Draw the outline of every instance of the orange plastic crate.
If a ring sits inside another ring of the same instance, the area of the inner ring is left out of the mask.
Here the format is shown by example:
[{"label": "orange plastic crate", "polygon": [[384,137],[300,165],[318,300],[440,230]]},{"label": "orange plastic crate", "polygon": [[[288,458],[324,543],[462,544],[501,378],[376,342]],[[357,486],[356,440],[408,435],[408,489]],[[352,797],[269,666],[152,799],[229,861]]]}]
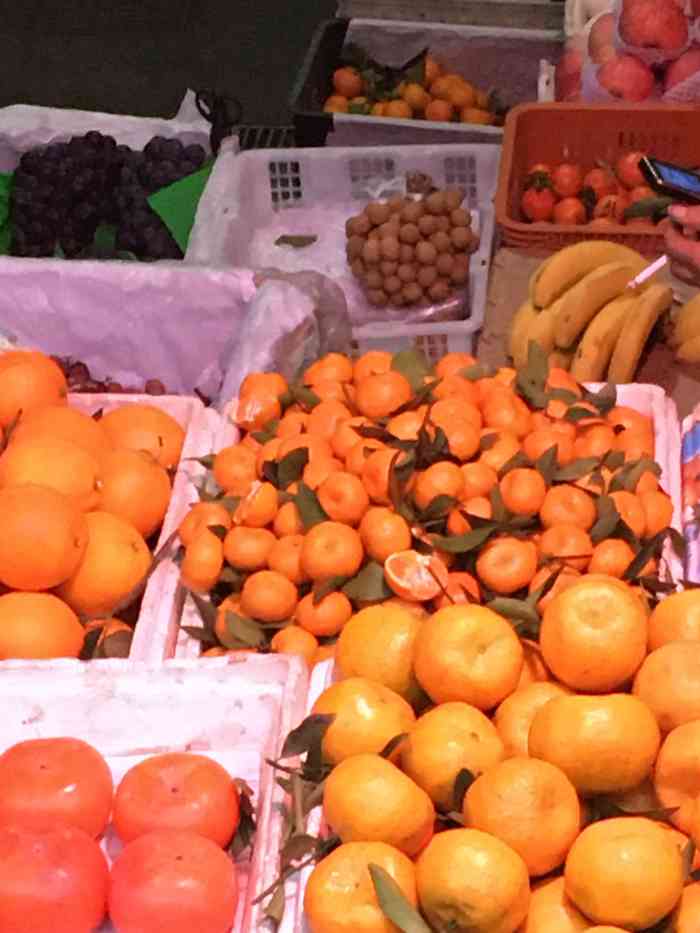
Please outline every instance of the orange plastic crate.
[{"label": "orange plastic crate", "polygon": [[619,155],[632,150],[639,150],[661,159],[690,168],[700,164],[700,108],[688,105],[673,106],[654,104],[585,105],[576,103],[523,104],[511,110],[506,121],[496,201],[496,219],[500,229],[503,246],[554,251],[585,239],[603,239],[617,241],[651,256],[663,250],[663,234],[617,224],[598,231],[585,226],[569,226],[540,223],[533,224],[521,221],[520,202],[527,171],[532,164],[540,162],[552,164],[568,161],[580,163],[587,171],[600,161],[614,165]]}]

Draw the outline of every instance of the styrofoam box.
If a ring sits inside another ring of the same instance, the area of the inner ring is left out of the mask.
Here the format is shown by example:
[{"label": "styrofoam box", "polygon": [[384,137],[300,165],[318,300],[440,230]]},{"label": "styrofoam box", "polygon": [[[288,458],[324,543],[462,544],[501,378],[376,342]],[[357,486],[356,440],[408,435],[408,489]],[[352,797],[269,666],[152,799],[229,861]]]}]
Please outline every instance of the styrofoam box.
[{"label": "styrofoam box", "polygon": [[682,462],[681,466],[683,529],[687,545],[686,566],[686,577],[694,583],[700,583],[700,524],[696,512],[698,505],[698,494],[700,486],[696,477],[700,476],[700,412],[700,405],[682,422]]},{"label": "styrofoam box", "polygon": [[[196,500],[193,484],[204,472],[203,467],[191,459],[210,452],[212,440],[210,416],[199,399],[192,397],[140,395],[132,394],[69,394],[69,403],[77,409],[91,415],[100,410],[106,413],[119,407],[139,402],[152,405],[170,414],[186,431],[180,463],[174,478],[172,495],[156,548],[156,553],[178,526],[188,509],[188,503]],[[170,557],[161,561],[149,579],[144,593],[131,647],[130,661],[146,661],[157,662],[173,655],[175,643],[168,640],[173,618],[179,618],[181,607],[177,605],[175,599],[180,570]],[[50,669],[53,676],[59,672],[83,667],[83,663],[74,659],[55,659],[38,662],[10,660],[0,662],[0,672],[38,666]],[[90,661],[89,666],[98,670],[108,669],[110,662],[102,659]]]},{"label": "styrofoam box", "polygon": [[[653,419],[655,433],[655,458],[661,468],[661,486],[672,498],[674,506],[673,526],[679,531],[683,528],[681,502],[681,473],[680,469],[681,447],[680,425],[675,404],[660,387],[651,385],[625,384],[617,387],[617,404],[628,406]],[[221,418],[213,436],[213,451],[238,442],[239,433],[227,414],[234,403],[230,403]],[[175,657],[194,658],[200,654],[200,643],[180,628],[174,633],[177,640]],[[201,618],[192,600],[182,592],[177,600],[177,605],[182,607],[181,626],[201,627]],[[683,563],[668,543],[664,552],[665,561],[674,580],[683,579]],[[603,385],[593,384],[588,387],[599,391]],[[172,613],[173,629],[177,628],[178,623]],[[169,644],[172,636],[168,636]]]},{"label": "styrofoam box", "polygon": [[[386,322],[353,326],[353,336],[360,353],[373,349],[406,349],[416,345],[434,361],[449,351],[471,352],[485,313],[489,269],[494,237],[494,200],[501,147],[493,145],[433,145],[259,150],[236,154],[235,145],[224,143],[199,206],[185,261],[201,264],[259,269],[269,267],[288,272],[313,269],[336,280],[344,290],[351,311],[368,308],[360,287],[349,271],[345,253],[345,221],[369,200],[391,195],[407,172],[423,172],[431,176],[436,186],[460,186],[466,191],[465,205],[472,212],[472,227],[480,233],[480,247],[471,258],[467,301],[468,315],[465,320],[415,324],[403,323],[401,309],[386,312]],[[318,235],[317,243],[301,249],[275,247],[279,235]]]},{"label": "styrofoam box", "polygon": [[[147,757],[170,751],[189,751],[208,755],[222,765],[234,777],[243,779],[253,788],[258,830],[253,845],[237,859],[240,888],[239,904],[234,930],[240,933],[262,929],[261,906],[251,904],[256,892],[265,889],[276,877],[281,836],[283,829],[279,806],[285,797],[264,758],[278,756],[285,736],[303,718],[309,680],[305,665],[297,657],[274,655],[239,658],[220,658],[207,665],[189,662],[168,662],[164,665],[136,666],[124,661],[104,661],[97,673],[93,664],[76,669],[57,669],[48,680],[40,666],[2,673],[5,714],[0,725],[0,751],[21,740],[71,735],[89,742],[107,758],[116,786],[128,769]],[[110,861],[118,854],[121,844],[109,827],[102,844]],[[114,930],[107,921],[101,931]]]}]

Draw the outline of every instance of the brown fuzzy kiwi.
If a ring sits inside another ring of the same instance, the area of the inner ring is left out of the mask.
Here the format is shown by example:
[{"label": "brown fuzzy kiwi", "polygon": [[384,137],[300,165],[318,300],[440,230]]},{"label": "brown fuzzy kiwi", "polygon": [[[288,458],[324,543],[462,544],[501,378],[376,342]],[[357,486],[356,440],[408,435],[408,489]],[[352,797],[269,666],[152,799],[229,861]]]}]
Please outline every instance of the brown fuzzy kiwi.
[{"label": "brown fuzzy kiwi", "polygon": [[443,279],[438,279],[430,288],[428,293],[430,298],[435,302],[441,302],[449,298],[451,291],[450,283]]},{"label": "brown fuzzy kiwi", "polygon": [[458,252],[465,252],[471,246],[472,240],[471,231],[463,227],[455,227],[451,232],[450,236],[453,247]]},{"label": "brown fuzzy kiwi", "polygon": [[461,207],[464,200],[465,194],[464,190],[459,188],[450,188],[445,191],[446,206],[449,211],[453,211]]},{"label": "brown fuzzy kiwi", "polygon": [[360,281],[364,281],[366,272],[364,264],[361,259],[357,259],[352,262],[351,266],[351,270],[354,276],[360,280]]},{"label": "brown fuzzy kiwi", "polygon": [[400,195],[394,195],[387,201],[391,214],[401,213],[405,203],[405,198]]},{"label": "brown fuzzy kiwi", "polygon": [[417,280],[421,287],[426,290],[430,288],[438,279],[437,269],[432,266],[424,266],[419,269],[417,276]]},{"label": "brown fuzzy kiwi", "polygon": [[469,275],[469,259],[465,256],[455,256],[453,269],[449,280],[456,285],[463,285],[468,281]]},{"label": "brown fuzzy kiwi", "polygon": [[449,217],[445,215],[440,215],[442,216],[437,217],[437,227],[438,231],[442,232],[449,233],[451,229],[451,225]]},{"label": "brown fuzzy kiwi", "polygon": [[377,290],[371,289],[366,292],[367,301],[372,305],[376,307],[385,307],[388,303],[388,297],[383,290]]},{"label": "brown fuzzy kiwi", "polygon": [[413,305],[419,302],[423,296],[423,291],[419,284],[414,282],[404,285],[401,293],[407,305]]},{"label": "brown fuzzy kiwi", "polygon": [[425,212],[425,208],[421,202],[412,200],[405,205],[401,212],[401,219],[403,223],[416,225]]},{"label": "brown fuzzy kiwi", "polygon": [[399,260],[400,256],[400,244],[398,240],[395,236],[387,236],[381,238],[380,245],[381,258],[384,260],[395,262]]},{"label": "brown fuzzy kiwi", "polygon": [[423,237],[429,237],[437,231],[437,218],[431,214],[425,214],[419,219],[418,224],[419,231]]},{"label": "brown fuzzy kiwi", "polygon": [[365,279],[366,284],[369,289],[378,290],[382,288],[383,281],[383,277],[376,267],[372,267],[366,274]]},{"label": "brown fuzzy kiwi", "polygon": [[406,263],[398,266],[397,275],[400,280],[404,283],[410,283],[416,281],[417,269],[413,263]]},{"label": "brown fuzzy kiwi", "polygon": [[399,267],[399,263],[385,260],[380,263],[379,269],[381,273],[384,277],[391,276],[396,274]]},{"label": "brown fuzzy kiwi", "polygon": [[352,234],[360,236],[367,236],[372,226],[370,221],[366,214],[363,213],[350,219],[346,227],[346,231],[349,227]]},{"label": "brown fuzzy kiwi", "polygon": [[441,277],[448,278],[450,277],[454,268],[455,257],[447,251],[442,253],[438,254],[435,265],[438,273]]},{"label": "brown fuzzy kiwi", "polygon": [[389,295],[393,295],[401,289],[403,284],[397,276],[389,276],[384,281],[384,291]]},{"label": "brown fuzzy kiwi", "polygon": [[444,214],[447,208],[446,201],[446,196],[444,191],[435,191],[426,197],[425,202],[426,209],[433,215],[439,215]]},{"label": "brown fuzzy kiwi", "polygon": [[456,209],[452,210],[449,216],[451,224],[455,227],[461,227],[470,228],[471,224],[471,216],[469,212],[461,207]]},{"label": "brown fuzzy kiwi", "polygon": [[399,259],[401,263],[409,263],[413,261],[415,257],[415,252],[414,247],[408,244],[401,244],[400,255]]},{"label": "brown fuzzy kiwi", "polygon": [[365,263],[369,265],[375,265],[379,263],[381,258],[380,248],[380,244],[379,240],[367,240],[363,247],[362,258]]},{"label": "brown fuzzy kiwi", "polygon": [[450,236],[443,231],[438,231],[430,237],[430,242],[436,249],[440,253],[452,251],[452,242]]},{"label": "brown fuzzy kiwi", "polygon": [[348,240],[346,250],[348,256],[351,260],[361,256],[365,241],[365,238],[353,234]]},{"label": "brown fuzzy kiwi", "polygon": [[369,219],[375,226],[379,226],[387,222],[391,215],[391,211],[387,203],[377,202],[370,202],[365,209],[365,211]]},{"label": "brown fuzzy kiwi", "polygon": [[421,241],[416,246],[415,252],[417,261],[423,265],[434,265],[437,259],[438,252],[434,244],[428,241]]}]

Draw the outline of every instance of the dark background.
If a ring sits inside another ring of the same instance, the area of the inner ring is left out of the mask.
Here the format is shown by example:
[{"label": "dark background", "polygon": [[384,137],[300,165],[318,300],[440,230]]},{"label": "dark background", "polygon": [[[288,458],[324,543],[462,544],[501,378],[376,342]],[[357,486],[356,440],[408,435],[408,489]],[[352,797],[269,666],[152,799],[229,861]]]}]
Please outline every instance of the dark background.
[{"label": "dark background", "polygon": [[0,36],[0,106],[23,103],[142,115],[172,116],[187,88],[211,88],[237,98],[242,103],[244,123],[281,125],[289,122],[286,100],[317,23],[334,15],[337,0],[112,0],[6,0],[2,5],[2,28]]}]

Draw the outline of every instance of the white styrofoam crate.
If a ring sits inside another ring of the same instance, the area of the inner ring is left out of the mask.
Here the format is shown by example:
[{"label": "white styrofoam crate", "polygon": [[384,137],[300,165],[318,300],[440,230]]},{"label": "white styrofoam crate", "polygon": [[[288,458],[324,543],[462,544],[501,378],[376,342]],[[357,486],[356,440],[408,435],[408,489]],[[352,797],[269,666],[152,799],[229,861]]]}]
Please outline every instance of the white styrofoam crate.
[{"label": "white styrofoam crate", "polygon": [[700,583],[700,525],[697,493],[699,486],[696,477],[700,475],[700,405],[682,421],[682,451],[681,458],[682,506],[683,528],[687,546],[686,567],[686,577],[694,583]]},{"label": "white styrofoam crate", "polygon": [[[489,269],[494,238],[494,198],[497,182],[500,146],[472,144],[436,145],[256,150],[238,154],[235,145],[227,141],[223,146],[199,206],[186,257],[188,263],[258,269],[268,267],[290,272],[311,268],[336,280],[344,290],[353,322],[368,311],[360,286],[351,275],[345,256],[345,221],[369,200],[394,193],[396,184],[409,172],[423,172],[431,176],[437,186],[460,186],[466,191],[465,206],[472,212],[473,228],[480,233],[480,247],[471,257],[469,290],[464,304],[469,310],[465,320],[415,324],[402,322],[407,311],[387,309],[385,322],[353,325],[353,336],[359,352],[390,347],[395,350],[417,346],[433,361],[450,351],[471,352],[485,313]],[[275,240],[282,234],[317,234],[317,243],[300,250],[275,246]]]},{"label": "white styrofoam crate", "polygon": [[[171,498],[156,547],[156,553],[178,526],[187,511],[187,503],[197,499],[191,491],[196,478],[204,473],[203,467],[189,458],[198,457],[211,450],[210,415],[198,398],[183,396],[159,396],[128,394],[87,394],[77,393],[68,395],[71,406],[87,414],[92,414],[100,410],[105,413],[128,404],[145,403],[168,412],[186,431],[180,462],[174,478]],[[130,661],[157,662],[174,654],[174,637],[168,638],[177,627],[180,610],[175,601],[180,569],[170,557],[161,561],[149,579],[144,593],[131,647]],[[19,660],[0,661],[0,672],[19,670],[37,665],[54,673],[83,667],[83,662],[73,659],[54,659],[39,662]],[[108,669],[110,661],[95,659],[87,665],[97,670]]]},{"label": "white styrofoam crate", "polygon": [[[93,665],[55,670],[48,680],[41,665],[3,672],[3,694],[7,709],[0,725],[0,751],[26,739],[68,736],[84,739],[102,753],[110,766],[116,786],[127,770],[145,758],[170,751],[189,751],[208,755],[225,767],[232,776],[246,781],[254,791],[257,831],[253,846],[237,859],[240,893],[234,933],[252,933],[262,928],[261,906],[252,904],[255,893],[267,887],[276,877],[283,825],[279,807],[285,797],[264,757],[277,757],[286,734],[303,718],[309,677],[300,659],[278,655],[219,658],[206,665],[195,662],[167,662],[163,665],[137,665],[115,660],[102,662],[98,672]],[[121,844],[109,827],[102,843],[110,862],[118,854]],[[106,921],[101,933],[112,933],[113,927]]]}]

